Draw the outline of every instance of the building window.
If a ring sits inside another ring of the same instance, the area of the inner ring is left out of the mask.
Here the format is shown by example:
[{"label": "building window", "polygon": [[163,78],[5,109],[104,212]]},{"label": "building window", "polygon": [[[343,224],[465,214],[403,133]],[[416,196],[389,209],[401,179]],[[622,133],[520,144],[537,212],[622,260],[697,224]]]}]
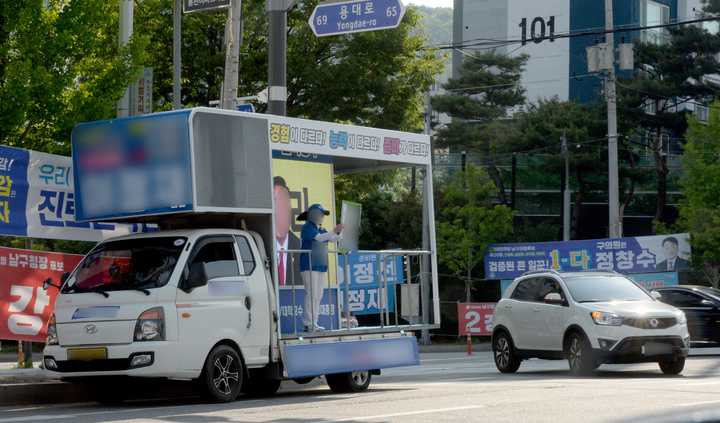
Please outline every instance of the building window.
[{"label": "building window", "polygon": [[[670,15],[670,10],[669,6],[650,0],[645,1],[644,19],[643,26],[651,26],[669,23]],[[654,28],[652,29],[647,29],[643,31],[643,42],[658,44],[665,44],[669,42],[669,32],[667,28]]]},{"label": "building window", "polygon": [[706,123],[709,117],[709,109],[707,106],[699,105],[701,104],[696,104],[695,112],[700,120],[701,121]]}]

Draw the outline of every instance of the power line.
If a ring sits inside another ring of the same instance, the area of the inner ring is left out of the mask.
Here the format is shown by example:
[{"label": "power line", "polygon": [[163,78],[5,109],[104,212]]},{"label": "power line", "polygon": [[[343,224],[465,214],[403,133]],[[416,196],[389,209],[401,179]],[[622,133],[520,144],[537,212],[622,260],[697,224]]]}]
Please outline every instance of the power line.
[{"label": "power line", "polygon": [[[720,21],[720,17],[710,17],[671,23],[641,26],[638,24],[631,24],[616,27],[611,30],[603,29],[591,29],[581,32],[553,33],[552,36],[546,36],[540,40],[552,38],[557,39],[602,35],[604,34],[665,28],[692,24],[705,22]],[[479,39],[466,40],[461,43],[454,43],[446,45],[441,44],[427,45],[420,49],[436,49],[440,50],[457,49],[471,47],[484,47],[478,49],[490,49],[507,46],[512,44],[523,43],[523,39],[499,39],[477,38]]]}]

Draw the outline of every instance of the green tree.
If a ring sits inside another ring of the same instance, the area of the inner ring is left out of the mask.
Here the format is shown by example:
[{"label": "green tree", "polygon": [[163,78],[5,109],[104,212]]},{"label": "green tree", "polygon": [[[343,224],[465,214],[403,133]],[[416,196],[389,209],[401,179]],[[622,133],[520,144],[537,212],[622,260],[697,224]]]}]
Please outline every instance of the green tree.
[{"label": "green tree", "polygon": [[509,207],[501,205],[491,206],[491,194],[497,189],[485,172],[469,164],[467,171],[458,173],[458,181],[444,189],[443,194],[449,206],[442,211],[442,220],[436,223],[437,231],[437,248],[439,261],[465,282],[466,301],[470,303],[473,270],[483,261],[485,251],[488,245],[502,240],[514,230],[512,224],[515,213]]},{"label": "green tree", "polygon": [[[311,0],[300,4],[288,12],[287,87],[287,115],[317,120],[350,123],[381,128],[411,131],[421,129],[423,124],[422,113],[424,102],[422,95],[445,68],[436,51],[422,48],[427,38],[420,25],[420,14],[416,8],[410,7],[398,28],[330,37],[315,37],[307,22],[317,2]],[[219,99],[219,92],[224,70],[224,54],[223,39],[226,10],[183,16],[182,103],[186,106],[207,105],[208,101]],[[136,20],[152,37],[154,41],[149,52],[149,62],[157,76],[153,91],[162,108],[169,109],[172,99],[172,33],[168,30],[172,25],[172,0],[146,0],[138,5]],[[252,96],[267,87],[268,46],[267,19],[264,0],[243,1],[243,20],[244,26],[239,77],[239,96]],[[255,103],[258,113],[266,110],[266,104]]]},{"label": "green tree", "polygon": [[118,3],[101,0],[18,0],[1,4],[0,15],[0,144],[67,155],[70,151],[70,132],[77,123],[112,118],[115,114],[114,108],[132,79],[137,75],[144,58],[143,50],[148,43],[148,36],[134,36],[128,45],[118,48]]},{"label": "green tree", "polygon": [[509,111],[525,102],[524,91],[520,84],[521,74],[529,56],[524,54],[512,57],[492,51],[484,53],[477,52],[475,56],[466,58],[460,67],[458,78],[452,78],[442,87],[449,92],[443,95],[434,96],[431,100],[433,109],[439,112],[448,114],[454,120],[445,127],[438,129],[435,146],[439,148],[450,148],[452,152],[466,151],[470,153],[479,153],[483,155],[497,188],[501,204],[506,205],[507,201],[504,184],[499,170],[492,155],[499,149],[493,141],[498,139],[498,134],[502,132],[502,124],[498,120],[507,117]]},{"label": "green tree", "polygon": [[[606,124],[601,109],[594,103],[582,104],[575,102],[561,102],[556,99],[547,101],[541,101],[536,105],[531,105],[517,115],[517,122],[521,135],[507,146],[518,151],[529,151],[533,150],[546,155],[546,161],[541,164],[535,165],[539,170],[556,175],[565,173],[565,159],[560,149],[563,132],[567,129],[568,149],[570,165],[571,188],[574,192],[574,207],[571,220],[571,238],[576,239],[579,219],[582,205],[591,193],[607,189],[606,165],[607,159],[605,144]],[[596,140],[590,144],[586,141]]]},{"label": "green tree", "polygon": [[720,86],[709,81],[705,76],[720,73],[720,66],[715,57],[720,51],[720,36],[695,25],[668,28],[672,42],[663,44],[645,43],[635,40],[635,63],[638,70],[628,77],[618,79],[618,119],[620,132],[631,135],[625,141],[652,153],[657,181],[657,200],[654,221],[661,222],[666,202],[669,170],[665,162],[666,153],[672,139],[681,138],[687,129],[687,109],[681,106],[685,103],[707,103],[717,96]]},{"label": "green tree", "polygon": [[684,153],[681,159],[683,163],[684,175],[681,181],[683,200],[683,204],[680,208],[680,221],[678,225],[680,229],[687,230],[691,233],[690,243],[693,249],[693,260],[696,266],[701,261],[703,265],[703,272],[713,287],[717,288],[720,280],[720,180],[716,177],[720,172],[720,119],[720,102],[714,101],[707,124],[703,124],[696,116],[689,116],[688,121],[689,127],[686,136],[686,142],[683,147]]}]

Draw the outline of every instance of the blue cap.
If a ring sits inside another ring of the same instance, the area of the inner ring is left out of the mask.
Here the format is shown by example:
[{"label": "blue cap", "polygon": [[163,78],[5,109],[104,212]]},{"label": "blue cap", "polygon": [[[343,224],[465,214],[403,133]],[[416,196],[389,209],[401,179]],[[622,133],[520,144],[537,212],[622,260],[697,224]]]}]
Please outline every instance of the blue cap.
[{"label": "blue cap", "polygon": [[324,209],[321,205],[316,203],[316,204],[311,205],[307,210],[299,215],[296,219],[296,220],[300,221],[304,221],[308,220],[308,214],[309,212],[314,210],[318,210],[325,215],[330,215],[330,211]]}]

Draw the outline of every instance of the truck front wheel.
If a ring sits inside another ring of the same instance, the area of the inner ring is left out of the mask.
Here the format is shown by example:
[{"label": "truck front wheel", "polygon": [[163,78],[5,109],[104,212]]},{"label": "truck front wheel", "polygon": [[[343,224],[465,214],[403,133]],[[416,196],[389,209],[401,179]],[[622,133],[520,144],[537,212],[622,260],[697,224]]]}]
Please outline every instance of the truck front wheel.
[{"label": "truck front wheel", "polygon": [[330,374],[326,375],[327,382],[331,390],[336,393],[353,393],[365,391],[370,385],[372,375],[370,371],[357,371],[355,372],[351,372],[335,374]]},{"label": "truck front wheel", "polygon": [[228,345],[219,345],[213,349],[206,359],[202,372],[198,381],[200,390],[201,396],[210,402],[219,403],[229,402],[235,400],[240,391],[243,380],[243,365],[236,351]]}]

